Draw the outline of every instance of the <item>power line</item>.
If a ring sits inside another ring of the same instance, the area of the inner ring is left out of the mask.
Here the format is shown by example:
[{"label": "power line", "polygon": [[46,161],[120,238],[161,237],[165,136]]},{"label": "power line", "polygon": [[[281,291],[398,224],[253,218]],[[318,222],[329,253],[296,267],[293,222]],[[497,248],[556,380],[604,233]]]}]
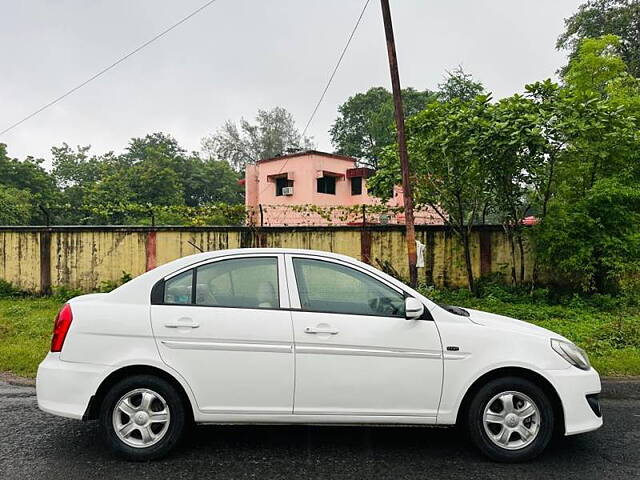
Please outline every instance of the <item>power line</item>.
[{"label": "power line", "polygon": [[360,14],[342,51],[335,66],[325,87],[309,119],[303,131],[302,136],[304,137],[314,117],[328,90],[339,67],[353,38],[366,10],[370,0],[366,0]]},{"label": "power line", "polygon": [[[370,1],[371,0],[366,0],[354,26],[343,49],[324,89],[302,133],[303,138],[327,92],[347,51],[366,10]],[[290,159],[288,157],[275,175],[281,174]],[[268,183],[259,193],[260,196],[269,187]]]},{"label": "power line", "polygon": [[149,45],[164,36],[168,33],[208,7],[218,0],[210,0],[174,24],[167,28],[111,64],[89,78],[48,103],[44,105],[27,116],[16,122],[0,132],[0,136],[6,133],[37,115],[43,111],[59,102],[65,98],[123,62]]}]

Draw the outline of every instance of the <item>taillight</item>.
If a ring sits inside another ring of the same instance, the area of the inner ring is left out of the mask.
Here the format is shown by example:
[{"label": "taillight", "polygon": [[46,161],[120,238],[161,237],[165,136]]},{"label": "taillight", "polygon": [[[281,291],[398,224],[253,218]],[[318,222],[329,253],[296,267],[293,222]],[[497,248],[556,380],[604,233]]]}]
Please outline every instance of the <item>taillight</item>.
[{"label": "taillight", "polygon": [[57,315],[55,319],[51,344],[51,352],[61,352],[69,328],[73,319],[72,311],[69,304],[65,304]]}]

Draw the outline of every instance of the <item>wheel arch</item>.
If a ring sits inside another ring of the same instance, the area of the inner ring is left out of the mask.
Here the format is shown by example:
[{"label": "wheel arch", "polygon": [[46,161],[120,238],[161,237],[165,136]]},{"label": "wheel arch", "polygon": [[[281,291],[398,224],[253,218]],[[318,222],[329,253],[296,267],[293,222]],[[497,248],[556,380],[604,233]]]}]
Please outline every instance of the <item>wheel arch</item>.
[{"label": "wheel arch", "polygon": [[152,375],[163,379],[170,383],[176,390],[184,402],[186,411],[189,416],[189,420],[193,422],[194,418],[194,408],[195,406],[182,383],[174,376],[165,370],[154,366],[138,364],[132,365],[124,366],[113,371],[103,379],[96,391],[91,397],[86,410],[81,420],[96,420],[99,416],[99,410],[103,400],[110,388],[122,379],[135,375]]},{"label": "wheel arch", "polygon": [[460,425],[464,423],[465,419],[465,414],[472,399],[484,384],[495,379],[512,376],[526,379],[534,383],[544,391],[549,397],[553,406],[555,416],[558,420],[555,426],[556,431],[564,434],[565,430],[564,409],[560,398],[556,390],[550,382],[541,374],[529,369],[521,367],[501,367],[485,373],[475,380],[466,391],[457,412],[456,425]]}]

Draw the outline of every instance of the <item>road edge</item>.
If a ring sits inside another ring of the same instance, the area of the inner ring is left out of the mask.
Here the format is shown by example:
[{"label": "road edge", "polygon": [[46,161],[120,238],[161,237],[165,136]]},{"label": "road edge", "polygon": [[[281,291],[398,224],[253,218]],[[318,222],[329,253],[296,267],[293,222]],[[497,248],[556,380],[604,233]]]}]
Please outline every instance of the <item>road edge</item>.
[{"label": "road edge", "polygon": [[601,379],[602,389],[600,396],[603,398],[616,399],[627,399],[640,400],[640,377],[605,377]]}]

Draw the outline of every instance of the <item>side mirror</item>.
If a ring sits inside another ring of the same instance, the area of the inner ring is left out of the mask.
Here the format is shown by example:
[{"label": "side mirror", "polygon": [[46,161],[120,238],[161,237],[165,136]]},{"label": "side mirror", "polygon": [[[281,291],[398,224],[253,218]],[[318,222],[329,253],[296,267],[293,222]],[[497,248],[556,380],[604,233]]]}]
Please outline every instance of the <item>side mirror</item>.
[{"label": "side mirror", "polygon": [[423,315],[424,311],[424,305],[418,299],[411,297],[407,297],[405,300],[405,313],[406,319],[418,319]]}]

